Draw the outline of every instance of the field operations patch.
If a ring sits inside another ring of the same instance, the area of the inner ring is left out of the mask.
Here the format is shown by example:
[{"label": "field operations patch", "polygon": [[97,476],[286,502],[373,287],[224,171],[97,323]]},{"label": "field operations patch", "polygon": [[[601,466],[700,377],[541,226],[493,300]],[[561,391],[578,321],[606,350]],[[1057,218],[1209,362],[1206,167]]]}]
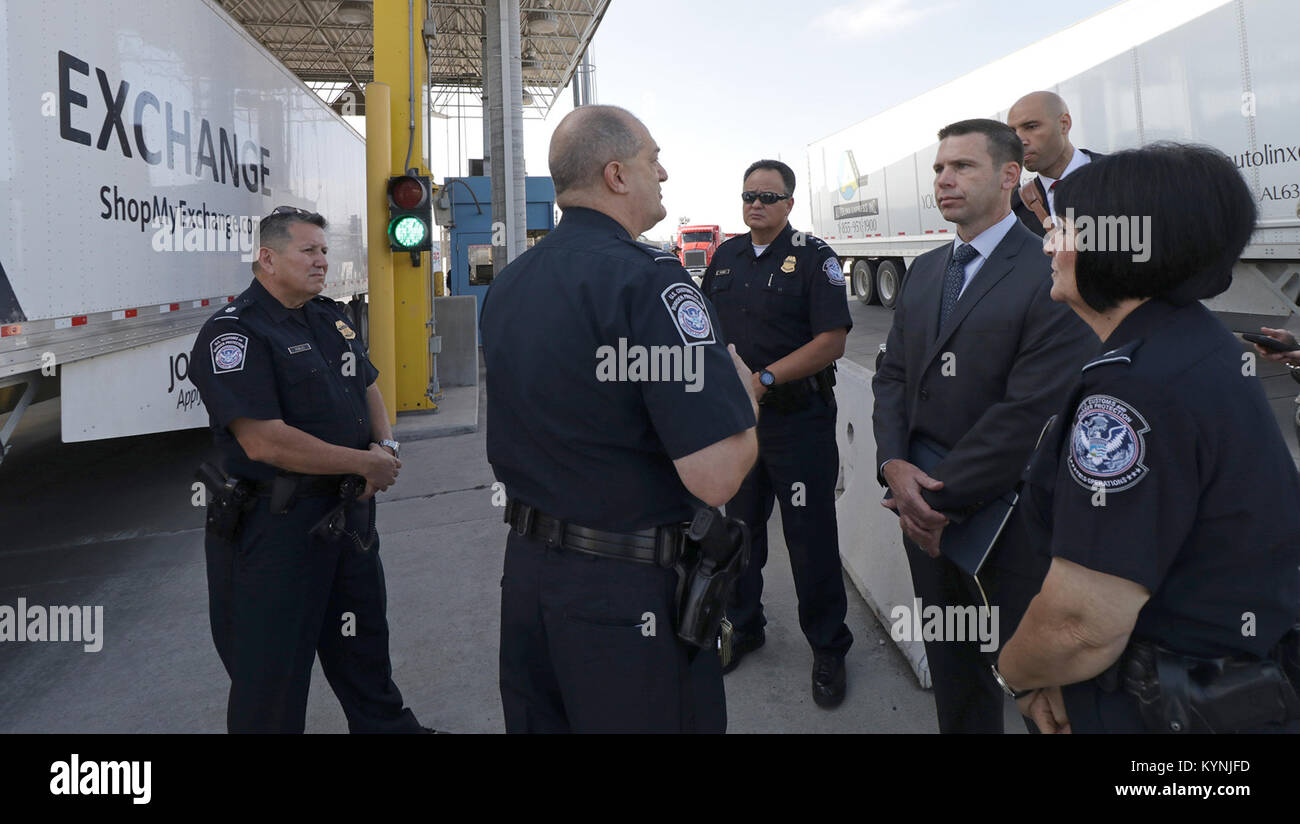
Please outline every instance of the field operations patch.
[{"label": "field operations patch", "polygon": [[668,287],[661,293],[661,297],[685,345],[709,344],[715,342],[714,332],[702,297],[695,287],[679,282]]},{"label": "field operations patch", "polygon": [[823,270],[830,284],[837,286],[845,286],[845,281],[841,267],[837,258],[829,257],[823,264]]},{"label": "field operations patch", "polygon": [[242,334],[234,333],[225,333],[214,338],[210,344],[213,368],[214,373],[219,373],[239,371],[243,369],[248,338]]},{"label": "field operations patch", "polygon": [[1139,482],[1149,471],[1143,463],[1145,456],[1145,442],[1142,435],[1150,430],[1143,416],[1126,403],[1108,395],[1093,395],[1084,399],[1077,409],[1067,462],[1071,474],[1077,483],[1091,491],[1102,488],[1109,493],[1127,489]]}]

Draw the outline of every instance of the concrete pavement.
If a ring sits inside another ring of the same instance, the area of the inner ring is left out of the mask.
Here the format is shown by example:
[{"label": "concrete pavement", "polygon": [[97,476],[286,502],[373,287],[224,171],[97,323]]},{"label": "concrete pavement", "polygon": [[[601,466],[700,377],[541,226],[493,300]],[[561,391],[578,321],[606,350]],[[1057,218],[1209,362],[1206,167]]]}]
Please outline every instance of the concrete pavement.
[{"label": "concrete pavement", "polygon": [[[191,472],[210,449],[207,432],[192,431],[84,444],[59,444],[56,416],[48,405],[36,410],[0,475],[0,604],[103,605],[103,650],[91,653],[72,643],[0,642],[0,732],[223,732],[228,680],[209,637],[201,510],[192,506]],[[485,456],[485,400],[480,394],[478,432],[404,442],[401,482],[379,497],[378,521],[388,585],[394,679],[422,723],[455,732],[500,732],[503,728],[497,683],[499,586],[506,528],[492,500],[492,475]],[[833,712],[817,709],[808,690],[812,656],[798,629],[793,585],[778,521],[773,518],[766,581],[768,642],[726,678],[731,732],[935,732],[932,695],[919,688],[907,664],[849,582],[849,624],[857,639],[847,659],[849,684],[846,702]],[[345,732],[346,722],[317,664],[308,709],[308,732]],[[884,309],[854,306],[863,337],[886,327]],[[874,357],[875,341],[856,347]]]}]

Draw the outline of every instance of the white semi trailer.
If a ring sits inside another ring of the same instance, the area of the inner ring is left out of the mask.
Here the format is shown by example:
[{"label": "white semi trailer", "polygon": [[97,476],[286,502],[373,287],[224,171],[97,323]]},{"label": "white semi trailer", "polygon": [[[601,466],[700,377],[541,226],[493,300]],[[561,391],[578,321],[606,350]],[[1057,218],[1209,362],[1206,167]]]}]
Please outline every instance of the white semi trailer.
[{"label": "white semi trailer", "polygon": [[[1255,332],[1261,324],[1282,327],[1297,310],[1300,284],[1300,53],[1292,46],[1300,28],[1300,5],[1292,0],[1129,0],[916,98],[810,144],[808,154],[813,231],[836,248],[858,300],[893,307],[905,269],[915,257],[952,240],[953,230],[935,206],[932,166],[938,148],[937,131],[947,123],[971,117],[991,117],[1005,122],[1009,107],[1026,92],[1047,88],[1063,96],[1072,112],[1072,144],[1104,153],[1161,140],[1190,141],[1214,146],[1233,158],[1256,197],[1259,217],[1255,233],[1235,271],[1232,289],[1206,304],[1235,329]],[[1280,419],[1300,418],[1288,396],[1276,404]],[[1267,375],[1295,388],[1274,367]],[[1269,388],[1269,394],[1281,400],[1282,389]]]},{"label": "white semi trailer", "polygon": [[248,286],[258,219],[282,204],[309,209],[327,216],[330,266],[325,294],[344,301],[367,292],[365,256],[365,152],[364,139],[214,3],[204,0],[0,0],[0,104],[7,118],[0,130],[0,421],[0,458],[24,409],[37,400],[59,397],[63,440],[80,441],[204,426],[207,414],[187,378],[188,356],[197,329],[208,316]]}]

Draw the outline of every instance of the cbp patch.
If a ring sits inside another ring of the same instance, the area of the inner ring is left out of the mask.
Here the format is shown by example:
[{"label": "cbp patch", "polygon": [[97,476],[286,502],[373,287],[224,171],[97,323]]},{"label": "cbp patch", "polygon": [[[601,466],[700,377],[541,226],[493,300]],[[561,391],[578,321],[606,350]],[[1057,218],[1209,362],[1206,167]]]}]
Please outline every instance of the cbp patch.
[{"label": "cbp patch", "polygon": [[1107,395],[1092,395],[1082,401],[1077,410],[1067,462],[1071,474],[1077,483],[1091,491],[1097,490],[1099,486],[1109,492],[1121,491],[1138,483],[1150,471],[1143,463],[1146,454],[1143,434],[1149,431],[1149,426],[1141,414],[1124,402]]},{"label": "cbp patch", "polygon": [[829,256],[823,264],[823,270],[830,284],[836,286],[845,286],[845,281],[842,270],[837,258]]},{"label": "cbp patch", "polygon": [[243,367],[248,340],[246,336],[236,333],[225,333],[213,339],[210,344],[213,368],[214,373],[242,371]]},{"label": "cbp patch", "polygon": [[661,293],[661,297],[684,344],[688,346],[713,343],[715,339],[710,320],[701,295],[693,286],[678,282],[668,287]]}]

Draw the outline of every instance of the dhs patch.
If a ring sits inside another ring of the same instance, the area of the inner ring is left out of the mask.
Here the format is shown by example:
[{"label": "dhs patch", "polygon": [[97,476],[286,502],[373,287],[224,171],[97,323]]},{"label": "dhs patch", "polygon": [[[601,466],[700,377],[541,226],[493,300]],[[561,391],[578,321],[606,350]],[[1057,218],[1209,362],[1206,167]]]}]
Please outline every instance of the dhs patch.
[{"label": "dhs patch", "polygon": [[823,270],[830,284],[836,286],[845,286],[845,281],[841,267],[837,258],[831,256],[823,263]]},{"label": "dhs patch", "polygon": [[703,298],[694,286],[678,283],[668,287],[661,293],[661,297],[675,326],[686,346],[716,343],[707,309],[706,311]]},{"label": "dhs patch", "polygon": [[243,369],[248,339],[245,335],[234,333],[225,333],[213,339],[210,345],[214,373],[218,374],[228,372],[240,371]]},{"label": "dhs patch", "polygon": [[1150,471],[1143,463],[1146,454],[1143,434],[1149,431],[1149,426],[1141,414],[1122,401],[1107,395],[1093,395],[1084,399],[1078,407],[1067,460],[1070,472],[1077,483],[1091,491],[1101,488],[1110,493],[1127,489],[1139,482]]}]

